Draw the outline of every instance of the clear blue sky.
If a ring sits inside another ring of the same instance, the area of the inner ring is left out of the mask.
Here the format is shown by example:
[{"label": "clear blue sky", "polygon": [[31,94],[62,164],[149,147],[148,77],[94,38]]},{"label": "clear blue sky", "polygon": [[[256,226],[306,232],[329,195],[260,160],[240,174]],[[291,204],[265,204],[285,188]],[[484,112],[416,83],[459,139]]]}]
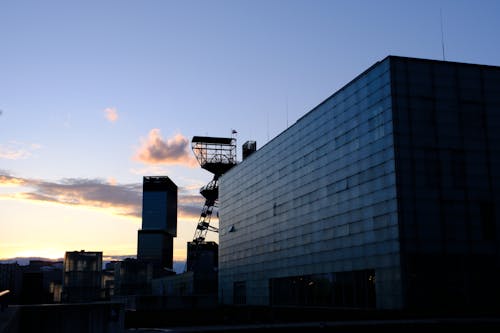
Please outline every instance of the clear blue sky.
[{"label": "clear blue sky", "polygon": [[185,245],[192,237],[202,202],[197,190],[211,179],[211,174],[193,165],[189,143],[193,135],[230,136],[232,129],[238,130],[238,151],[245,140],[256,140],[259,148],[311,109],[374,63],[389,55],[442,59],[441,11],[446,60],[500,66],[500,1],[477,0],[371,1],[236,1],[9,1],[0,2],[0,259],[23,255],[62,256],[66,250],[100,250],[109,256],[136,254],[137,231],[140,227],[140,195],[142,175],[167,175],[180,187],[179,234],[175,243],[177,260],[185,257]]}]

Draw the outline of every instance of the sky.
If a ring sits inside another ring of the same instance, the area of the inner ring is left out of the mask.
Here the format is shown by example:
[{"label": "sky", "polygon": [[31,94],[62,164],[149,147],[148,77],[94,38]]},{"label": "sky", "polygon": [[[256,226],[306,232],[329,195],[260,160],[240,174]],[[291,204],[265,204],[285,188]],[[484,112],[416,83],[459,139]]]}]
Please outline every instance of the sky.
[{"label": "sky", "polygon": [[[135,256],[137,248],[137,235],[141,222],[142,176],[167,175],[179,187],[178,234],[174,242],[174,260],[183,261],[186,255],[186,243],[192,239],[203,204],[199,189],[211,180],[212,175],[199,167],[189,146],[193,135],[228,137],[236,130],[238,157],[241,161],[241,145],[248,140],[256,140],[258,149],[367,68],[389,55],[405,56],[500,66],[500,0],[404,0],[294,1],[262,0],[204,1],[132,0],[110,1],[0,0],[0,259],[36,256],[61,259],[68,250],[102,251],[105,257]],[[217,241],[217,234],[211,232],[208,239]]]}]

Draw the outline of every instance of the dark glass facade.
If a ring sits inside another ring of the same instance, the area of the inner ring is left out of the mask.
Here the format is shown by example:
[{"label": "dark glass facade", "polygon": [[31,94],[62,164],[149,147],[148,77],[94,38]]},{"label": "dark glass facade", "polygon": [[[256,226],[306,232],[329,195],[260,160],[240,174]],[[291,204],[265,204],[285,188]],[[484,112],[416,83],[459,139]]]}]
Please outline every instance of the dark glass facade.
[{"label": "dark glass facade", "polygon": [[187,242],[187,260],[186,265],[187,271],[193,272],[193,292],[196,294],[211,294],[216,295],[218,282],[217,278],[218,264],[218,244],[210,241],[198,244],[191,242]]},{"label": "dark glass facade", "polygon": [[175,237],[177,232],[177,186],[167,176],[146,176],[143,180],[142,230],[162,230]]},{"label": "dark glass facade", "polygon": [[[252,305],[283,304],[287,302],[279,291],[295,279],[331,274],[342,279],[345,288],[328,301],[330,305],[343,304],[362,304],[369,307],[401,308],[402,292],[399,250],[399,232],[397,216],[397,201],[393,135],[390,60],[386,59],[372,67],[301,118],[285,131],[222,176],[220,180],[219,197],[220,201],[219,288],[220,302],[224,304],[245,300],[245,304]],[[356,282],[358,271],[375,271],[376,277],[374,301],[354,302],[349,295],[362,295],[362,283]],[[298,288],[297,293],[306,295],[309,291]],[[319,299],[312,304],[327,301]]]},{"label": "dark glass facade", "polygon": [[500,272],[499,240],[500,234],[500,68],[495,67],[400,58],[391,58],[394,137],[402,267],[404,276],[406,303],[411,306],[490,306],[498,304],[500,285],[495,281]]},{"label": "dark glass facade", "polygon": [[173,266],[173,239],[176,235],[177,229],[177,187],[167,176],[148,176],[143,178],[143,196],[142,219],[142,229],[138,231],[138,245],[137,260],[153,263],[153,277],[158,277],[170,274]]},{"label": "dark glass facade", "polygon": [[363,270],[361,271],[353,271],[334,273],[327,273],[270,279],[270,304],[276,305],[313,306],[356,307],[361,308],[372,308],[376,306],[375,279],[375,270]]},{"label": "dark glass facade", "polygon": [[63,274],[63,287],[62,300],[65,302],[79,302],[96,301],[101,299],[102,280],[102,252],[95,252],[75,251],[73,252],[66,252],[64,261]]},{"label": "dark glass facade", "polygon": [[242,303],[251,305],[358,306],[385,309],[418,308],[498,308],[500,285],[495,281],[500,271],[500,67],[389,56],[375,64],[301,118],[293,125],[222,176],[220,183],[219,299],[221,303]]}]

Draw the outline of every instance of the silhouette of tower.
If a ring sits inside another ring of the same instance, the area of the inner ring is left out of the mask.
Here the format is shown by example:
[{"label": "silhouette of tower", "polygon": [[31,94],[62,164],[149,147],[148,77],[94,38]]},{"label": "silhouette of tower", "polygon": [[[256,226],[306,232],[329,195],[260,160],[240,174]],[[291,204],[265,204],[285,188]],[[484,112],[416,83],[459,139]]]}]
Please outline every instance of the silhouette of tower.
[{"label": "silhouette of tower", "polygon": [[146,176],[143,180],[143,194],[142,229],[138,231],[138,245],[137,260],[146,261],[153,264],[153,276],[157,277],[169,274],[172,270],[173,264],[173,238],[176,237],[177,229],[177,187],[167,176]]},{"label": "silhouette of tower", "polygon": [[[187,271],[195,271],[205,266],[197,262],[202,259],[202,252],[213,247],[205,242],[207,231],[218,232],[218,228],[210,225],[212,213],[218,202],[218,182],[220,177],[237,163],[236,158],[236,140],[234,137],[228,138],[195,136],[192,140],[192,149],[201,167],[209,172],[213,173],[213,179],[205,186],[200,189],[200,193],[205,199],[205,203],[202,209],[192,242],[188,242]],[[237,133],[233,130],[233,134]],[[214,264],[217,265],[215,260]]]}]

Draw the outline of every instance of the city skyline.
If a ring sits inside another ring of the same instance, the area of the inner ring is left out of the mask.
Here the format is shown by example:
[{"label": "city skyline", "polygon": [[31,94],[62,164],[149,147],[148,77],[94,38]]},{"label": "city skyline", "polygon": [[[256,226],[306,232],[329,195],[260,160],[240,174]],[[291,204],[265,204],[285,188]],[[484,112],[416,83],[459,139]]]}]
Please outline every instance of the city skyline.
[{"label": "city skyline", "polygon": [[[406,1],[318,1],[311,3],[305,1],[175,2],[166,1],[132,2],[88,2],[70,5],[61,1],[19,2],[0,5],[0,36],[2,41],[0,99],[0,258],[33,257],[62,258],[67,250],[103,251],[105,257],[136,255],[138,230],[141,224],[142,176],[166,175],[179,185],[178,235],[174,243],[174,260],[185,260],[186,242],[191,241],[204,199],[198,192],[212,177],[197,164],[189,146],[194,135],[230,137],[233,129],[237,131],[238,160],[241,160],[241,145],[248,140],[256,140],[258,149],[372,64],[389,54],[500,66],[498,39],[500,3],[493,1],[424,1],[417,3]],[[208,240],[218,239],[212,233]]]}]

